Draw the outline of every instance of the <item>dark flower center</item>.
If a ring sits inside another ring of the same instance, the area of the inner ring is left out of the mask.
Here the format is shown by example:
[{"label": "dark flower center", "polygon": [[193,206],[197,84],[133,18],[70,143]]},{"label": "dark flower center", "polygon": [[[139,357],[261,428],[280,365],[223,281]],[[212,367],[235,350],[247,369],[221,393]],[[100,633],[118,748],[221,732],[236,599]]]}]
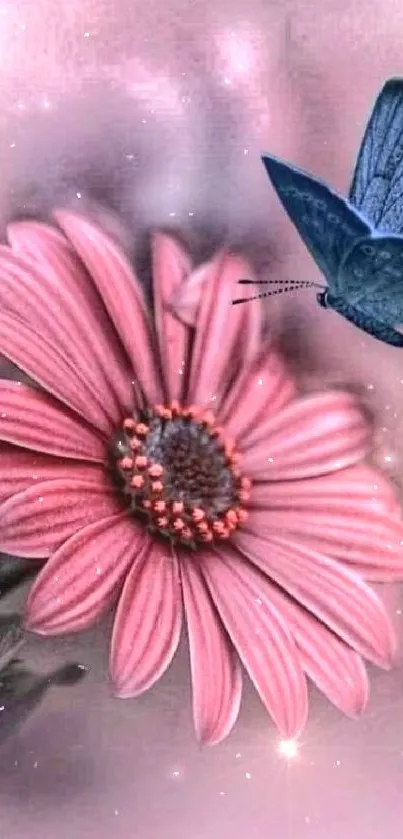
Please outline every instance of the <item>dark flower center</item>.
[{"label": "dark flower center", "polygon": [[124,420],[122,429],[116,434],[113,443],[114,469],[124,496],[133,514],[145,522],[149,530],[173,541],[194,548],[199,544],[226,539],[247,517],[243,506],[249,497],[251,482],[239,472],[239,458],[232,441],[225,439],[212,414],[193,407],[183,408],[173,402],[169,407],[159,406]]}]

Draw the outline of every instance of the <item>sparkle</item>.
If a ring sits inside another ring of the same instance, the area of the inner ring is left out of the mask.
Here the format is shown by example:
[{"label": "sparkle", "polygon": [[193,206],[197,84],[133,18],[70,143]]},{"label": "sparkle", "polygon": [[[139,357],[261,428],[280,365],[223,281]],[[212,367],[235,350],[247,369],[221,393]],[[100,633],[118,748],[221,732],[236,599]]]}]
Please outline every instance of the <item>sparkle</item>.
[{"label": "sparkle", "polygon": [[278,754],[284,758],[289,761],[297,759],[299,755],[299,749],[297,740],[293,739],[284,739],[279,742],[277,746],[277,750]]}]

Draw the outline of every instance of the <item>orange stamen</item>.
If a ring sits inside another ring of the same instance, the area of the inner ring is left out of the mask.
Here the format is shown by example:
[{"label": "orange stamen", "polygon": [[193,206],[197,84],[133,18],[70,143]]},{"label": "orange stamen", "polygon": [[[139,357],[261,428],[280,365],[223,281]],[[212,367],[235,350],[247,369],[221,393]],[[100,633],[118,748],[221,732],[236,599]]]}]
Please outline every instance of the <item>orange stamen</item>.
[{"label": "orange stamen", "polygon": [[134,460],[134,464],[137,469],[144,469],[147,467],[148,463],[148,459],[143,455],[137,455]]},{"label": "orange stamen", "polygon": [[150,466],[148,470],[148,474],[153,478],[157,478],[161,476],[163,473],[163,468],[159,463],[155,463]]}]

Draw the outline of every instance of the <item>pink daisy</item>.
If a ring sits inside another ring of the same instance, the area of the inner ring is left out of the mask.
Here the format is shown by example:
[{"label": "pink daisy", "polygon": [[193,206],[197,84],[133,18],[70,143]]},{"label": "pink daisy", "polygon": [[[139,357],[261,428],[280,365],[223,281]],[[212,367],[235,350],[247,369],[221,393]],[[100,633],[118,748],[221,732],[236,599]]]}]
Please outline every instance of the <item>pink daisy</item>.
[{"label": "pink daisy", "polygon": [[227,735],[238,716],[244,666],[272,718],[285,737],[301,732],[307,716],[307,675],[345,714],[357,715],[366,705],[368,688],[364,658],[385,668],[391,665],[395,649],[394,633],[382,602],[365,580],[393,580],[403,577],[402,527],[397,503],[386,479],[363,461],[370,449],[371,430],[355,396],[338,390],[298,399],[294,383],[278,354],[262,338],[259,305],[229,306],[238,279],[253,274],[243,259],[225,252],[193,271],[186,253],[168,235],[155,235],[152,249],[153,315],[132,269],[113,241],[87,219],[61,212],[55,216],[61,230],[31,222],[11,224],[8,231],[10,247],[0,247],[0,352],[27,374],[36,385],[0,380],[0,550],[20,556],[47,559],[30,592],[26,608],[26,627],[40,634],[68,633],[88,627],[116,602],[109,668],[118,696],[133,697],[148,689],[170,665],[185,621],[189,642],[195,729],[201,741],[215,744]]}]

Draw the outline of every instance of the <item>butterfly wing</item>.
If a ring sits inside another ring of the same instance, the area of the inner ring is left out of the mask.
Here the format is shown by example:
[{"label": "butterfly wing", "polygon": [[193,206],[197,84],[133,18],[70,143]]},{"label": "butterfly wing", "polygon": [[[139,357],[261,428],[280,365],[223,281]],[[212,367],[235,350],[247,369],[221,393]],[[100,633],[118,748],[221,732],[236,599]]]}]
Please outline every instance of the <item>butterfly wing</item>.
[{"label": "butterfly wing", "polygon": [[337,279],[341,263],[356,241],[370,234],[370,227],[349,202],[331,190],[327,185],[295,167],[272,156],[264,155],[262,160],[271,181],[287,213],[314,259],[326,278],[330,287],[336,289]]},{"label": "butterfly wing", "polygon": [[403,237],[391,236],[376,236],[363,239],[355,244],[344,260],[340,270],[339,285],[342,290],[346,304],[350,305],[365,315],[392,327],[403,324]]},{"label": "butterfly wing", "polygon": [[358,157],[349,197],[350,201],[377,231],[393,234],[403,234],[403,79],[391,79],[385,85],[378,96],[364,136]]}]

